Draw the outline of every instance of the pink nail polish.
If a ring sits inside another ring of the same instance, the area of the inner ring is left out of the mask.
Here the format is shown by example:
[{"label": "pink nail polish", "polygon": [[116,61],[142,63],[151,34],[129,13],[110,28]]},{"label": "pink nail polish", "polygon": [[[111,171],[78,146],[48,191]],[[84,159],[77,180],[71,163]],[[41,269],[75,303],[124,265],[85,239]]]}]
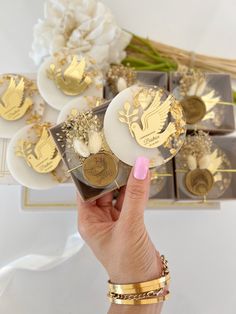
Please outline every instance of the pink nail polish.
[{"label": "pink nail polish", "polygon": [[133,173],[135,178],[139,180],[144,180],[146,177],[148,172],[149,166],[149,160],[145,157],[138,157],[136,160],[134,168],[134,172]]}]

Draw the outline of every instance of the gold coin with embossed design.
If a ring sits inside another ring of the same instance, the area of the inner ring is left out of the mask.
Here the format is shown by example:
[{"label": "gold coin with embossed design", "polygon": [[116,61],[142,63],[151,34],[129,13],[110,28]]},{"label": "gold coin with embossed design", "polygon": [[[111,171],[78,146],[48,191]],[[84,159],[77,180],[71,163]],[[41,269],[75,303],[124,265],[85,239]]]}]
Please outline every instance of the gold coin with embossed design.
[{"label": "gold coin with embossed design", "polygon": [[206,196],[212,188],[214,183],[214,179],[212,174],[209,170],[205,169],[196,169],[191,171],[190,171],[186,174],[185,179],[185,184],[188,191],[194,195],[199,196]]},{"label": "gold coin with embossed design", "polygon": [[83,175],[84,177],[88,182],[88,183],[94,187],[101,188],[105,187],[112,183],[116,179],[118,172],[118,163],[116,159],[109,153],[108,153],[103,152],[92,155],[90,155],[84,162],[82,167],[83,171]]},{"label": "gold coin with embossed design", "polygon": [[181,102],[185,115],[186,119],[186,122],[189,124],[195,124],[200,121],[202,120],[206,113],[206,108],[205,104],[202,99],[196,96],[186,96]]}]

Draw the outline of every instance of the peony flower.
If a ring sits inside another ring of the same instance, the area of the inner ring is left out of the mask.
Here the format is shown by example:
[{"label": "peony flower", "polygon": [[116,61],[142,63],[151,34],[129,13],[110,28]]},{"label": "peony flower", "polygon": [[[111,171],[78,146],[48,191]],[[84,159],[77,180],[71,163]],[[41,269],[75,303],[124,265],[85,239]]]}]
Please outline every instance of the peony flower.
[{"label": "peony flower", "polygon": [[39,65],[45,56],[52,55],[56,52],[60,52],[71,53],[81,55],[87,55],[95,60],[100,69],[106,70],[111,63],[119,63],[124,59],[126,54],[124,50],[131,40],[131,35],[121,29],[117,24],[109,9],[101,2],[94,0],[48,0],[45,4],[45,20],[39,20],[34,29],[34,38],[30,55],[36,64]]}]

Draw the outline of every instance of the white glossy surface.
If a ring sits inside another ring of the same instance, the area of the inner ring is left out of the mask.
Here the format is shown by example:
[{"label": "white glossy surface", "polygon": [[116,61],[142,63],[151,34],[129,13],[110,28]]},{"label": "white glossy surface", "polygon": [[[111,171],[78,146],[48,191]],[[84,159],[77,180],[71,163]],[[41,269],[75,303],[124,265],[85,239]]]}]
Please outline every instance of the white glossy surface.
[{"label": "white glossy surface", "polygon": [[80,97],[84,95],[91,95],[99,97],[103,96],[102,80],[102,75],[97,75],[91,85],[79,96],[70,96],[66,95],[59,89],[57,87],[54,81],[50,80],[47,75],[47,71],[53,62],[53,58],[48,58],[40,65],[38,72],[37,80],[38,86],[40,93],[47,103],[55,109],[60,111],[68,103],[74,99]]},{"label": "white glossy surface", "polygon": [[159,166],[164,163],[164,159],[160,152],[158,148],[148,149],[142,147],[138,144],[136,140],[131,134],[127,124],[119,122],[119,112],[124,110],[123,106],[126,101],[133,107],[133,97],[139,90],[141,88],[135,85],[124,90],[117,95],[111,102],[105,114],[104,121],[104,132],[106,140],[113,153],[122,161],[127,164],[133,166],[138,156],[144,156],[148,158],[153,161],[152,166]]},{"label": "white glossy surface", "polygon": [[27,140],[29,131],[32,125],[27,125],[19,130],[12,138],[9,143],[7,150],[7,165],[10,172],[13,177],[18,183],[23,185],[27,187],[39,190],[44,189],[49,189],[58,185],[60,183],[49,173],[41,174],[33,170],[33,168],[28,165],[25,159],[16,155],[16,148],[20,140]]},{"label": "white glossy surface", "polygon": [[[146,212],[146,223],[153,240],[160,250],[168,256],[172,272],[171,299],[165,304],[163,314],[234,314],[236,306],[235,266],[236,262],[236,217],[235,202],[223,203],[220,211],[204,210],[150,211]],[[181,47],[205,53],[235,58],[236,44],[235,37],[236,22],[235,18],[236,6],[235,0],[208,0],[199,2],[195,0],[165,1],[148,0],[144,1],[105,0],[115,13],[120,24],[127,29]],[[6,314],[86,314],[105,313],[108,306],[105,302],[106,284],[107,277],[101,267],[87,249],[83,249],[80,253],[69,261],[51,271],[42,273],[18,272],[0,302],[0,313]],[[76,231],[76,216],[75,212],[27,213],[19,211],[19,187],[0,186],[0,262],[1,266],[22,255],[29,253],[60,253],[68,235]],[[1,36],[0,65],[1,71],[30,72],[36,70],[28,56],[28,52],[32,38],[32,26],[43,11],[42,0],[34,1],[26,0],[10,1],[0,0],[1,7],[0,32]],[[130,12],[135,9],[135,13],[131,17]],[[91,302],[91,294],[95,296]]]}]

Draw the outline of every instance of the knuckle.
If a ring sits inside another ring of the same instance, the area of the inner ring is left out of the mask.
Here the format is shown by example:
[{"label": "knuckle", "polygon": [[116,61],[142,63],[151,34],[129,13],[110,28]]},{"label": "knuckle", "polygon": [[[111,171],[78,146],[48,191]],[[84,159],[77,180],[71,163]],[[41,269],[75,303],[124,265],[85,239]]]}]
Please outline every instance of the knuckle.
[{"label": "knuckle", "polygon": [[129,186],[128,186],[126,190],[127,197],[133,200],[140,200],[144,198],[146,194],[146,193],[143,187],[138,184],[133,184]]}]

